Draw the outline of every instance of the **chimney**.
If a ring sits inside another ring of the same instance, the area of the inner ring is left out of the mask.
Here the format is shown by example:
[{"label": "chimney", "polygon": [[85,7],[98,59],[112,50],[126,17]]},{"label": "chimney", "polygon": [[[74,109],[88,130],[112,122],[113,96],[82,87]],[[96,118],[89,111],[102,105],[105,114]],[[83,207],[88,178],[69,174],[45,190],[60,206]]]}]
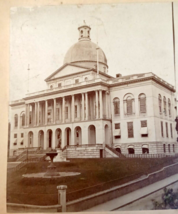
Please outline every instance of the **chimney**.
[{"label": "chimney", "polygon": [[122,74],[116,74],[116,78],[121,77],[122,77]]}]

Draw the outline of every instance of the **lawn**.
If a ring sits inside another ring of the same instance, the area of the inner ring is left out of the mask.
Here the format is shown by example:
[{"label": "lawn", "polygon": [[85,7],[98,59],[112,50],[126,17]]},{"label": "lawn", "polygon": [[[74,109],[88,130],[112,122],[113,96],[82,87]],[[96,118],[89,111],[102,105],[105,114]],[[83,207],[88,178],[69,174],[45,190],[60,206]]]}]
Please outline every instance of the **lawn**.
[{"label": "lawn", "polygon": [[19,171],[9,172],[7,176],[7,202],[12,203],[28,204],[41,205],[52,205],[57,204],[57,185],[67,185],[67,201],[69,201],[98,192],[117,185],[130,181],[148,173],[154,171],[172,163],[173,163],[173,159],[169,158],[157,159],[127,159],[123,160],[110,158],[112,159],[73,159],[69,162],[63,163],[54,163],[57,167],[59,172],[80,172],[81,174],[76,176],[68,177],[64,177],[52,179],[38,178],[22,178],[22,175],[28,173],[45,172],[47,167],[50,163],[46,162],[30,163]]}]

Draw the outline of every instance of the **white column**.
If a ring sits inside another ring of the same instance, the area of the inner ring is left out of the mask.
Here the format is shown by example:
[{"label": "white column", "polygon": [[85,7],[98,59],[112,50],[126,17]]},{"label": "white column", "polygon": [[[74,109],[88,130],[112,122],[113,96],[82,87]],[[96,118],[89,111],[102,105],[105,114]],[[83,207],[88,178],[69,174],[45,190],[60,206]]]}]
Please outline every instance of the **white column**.
[{"label": "white column", "polygon": [[28,106],[27,110],[28,108],[27,113],[27,117],[28,115],[27,122],[27,126],[29,126],[30,113],[30,104],[28,104]]},{"label": "white column", "polygon": [[38,101],[37,106],[37,127],[39,124],[39,119],[40,109],[40,105]]},{"label": "white column", "polygon": [[96,107],[96,119],[98,119],[98,91],[96,89],[95,94]]},{"label": "white column", "polygon": [[49,101],[45,100],[45,125],[47,125],[47,121],[48,111],[48,102]]},{"label": "white column", "polygon": [[47,147],[47,131],[45,129],[44,134],[44,148],[46,151]]},{"label": "white column", "polygon": [[62,121],[64,124],[65,120],[65,97],[61,98],[63,99],[62,102],[62,107],[63,121]]},{"label": "white column", "polygon": [[100,118],[103,118],[103,107],[102,94],[102,90],[99,91],[100,99]]},{"label": "white column", "polygon": [[86,91],[85,95],[86,107],[86,120],[88,120],[88,93]]},{"label": "white column", "polygon": [[54,110],[53,115],[53,122],[55,125],[56,121],[56,98],[54,98],[54,108],[53,112]]},{"label": "white column", "polygon": [[84,113],[84,93],[82,93],[82,119],[83,121],[85,116]]},{"label": "white column", "polygon": [[25,104],[25,126],[27,126],[27,117],[28,119],[27,115],[28,109],[27,111],[28,105],[29,104]]},{"label": "white column", "polygon": [[74,116],[75,112],[74,103],[74,95],[72,95],[72,107],[71,105],[72,111],[72,122],[74,122]]},{"label": "white column", "polygon": [[53,130],[52,137],[52,149],[55,149],[55,130]]},{"label": "white column", "polygon": [[106,114],[106,118],[108,118],[108,102],[107,99],[108,101],[107,96],[107,91],[105,91],[105,104]]},{"label": "white column", "polygon": [[38,125],[37,124],[37,103],[35,101],[35,107],[34,105],[35,111],[35,115],[34,122],[34,126]]},{"label": "white column", "polygon": [[65,134],[65,129],[63,129],[62,132],[61,145],[63,149],[65,145],[65,138],[66,132]]}]

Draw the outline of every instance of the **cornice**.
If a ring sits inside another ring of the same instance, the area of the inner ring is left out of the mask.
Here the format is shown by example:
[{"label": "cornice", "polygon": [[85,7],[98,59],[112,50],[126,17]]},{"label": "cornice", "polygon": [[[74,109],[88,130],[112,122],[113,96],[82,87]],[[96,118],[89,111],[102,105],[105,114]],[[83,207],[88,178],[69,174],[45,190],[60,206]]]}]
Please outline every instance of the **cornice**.
[{"label": "cornice", "polygon": [[15,106],[24,105],[25,104],[25,100],[24,102],[21,102],[9,104],[9,106],[14,107]]},{"label": "cornice", "polygon": [[94,82],[96,83],[92,83],[87,85],[80,85],[75,87],[63,89],[60,89],[56,91],[51,92],[47,92],[43,94],[36,95],[23,98],[24,100],[28,100],[41,97],[43,96],[47,96],[55,94],[58,94],[71,91],[79,89],[94,87],[95,86],[100,85],[104,86],[109,87],[109,84],[104,82]]},{"label": "cornice", "polygon": [[152,80],[166,88],[173,92],[175,92],[175,89],[170,87],[170,86],[161,81],[155,77],[154,76],[150,76],[150,77],[141,78],[137,79],[134,79],[122,82],[111,83],[110,86],[111,87],[119,86],[124,85],[135,83],[143,82],[148,80]]}]

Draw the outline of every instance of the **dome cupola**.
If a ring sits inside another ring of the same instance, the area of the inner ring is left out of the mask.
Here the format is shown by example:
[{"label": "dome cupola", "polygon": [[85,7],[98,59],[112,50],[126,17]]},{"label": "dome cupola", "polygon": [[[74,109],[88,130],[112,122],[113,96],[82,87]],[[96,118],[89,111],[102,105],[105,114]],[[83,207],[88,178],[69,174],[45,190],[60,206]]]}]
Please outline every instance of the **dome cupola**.
[{"label": "dome cupola", "polygon": [[67,52],[64,58],[64,64],[69,63],[77,65],[91,68],[96,69],[97,61],[97,50],[98,52],[98,60],[99,70],[103,72],[107,73],[108,66],[107,63],[107,59],[102,49],[97,46],[97,44],[93,43],[90,38],[90,33],[91,29],[84,21],[84,24],[79,27],[78,26],[79,34],[79,41],[72,46]]},{"label": "dome cupola", "polygon": [[90,32],[91,28],[90,27],[86,25],[85,21],[84,20],[84,25],[83,25],[79,27],[78,26],[79,34],[79,40],[90,40]]}]

